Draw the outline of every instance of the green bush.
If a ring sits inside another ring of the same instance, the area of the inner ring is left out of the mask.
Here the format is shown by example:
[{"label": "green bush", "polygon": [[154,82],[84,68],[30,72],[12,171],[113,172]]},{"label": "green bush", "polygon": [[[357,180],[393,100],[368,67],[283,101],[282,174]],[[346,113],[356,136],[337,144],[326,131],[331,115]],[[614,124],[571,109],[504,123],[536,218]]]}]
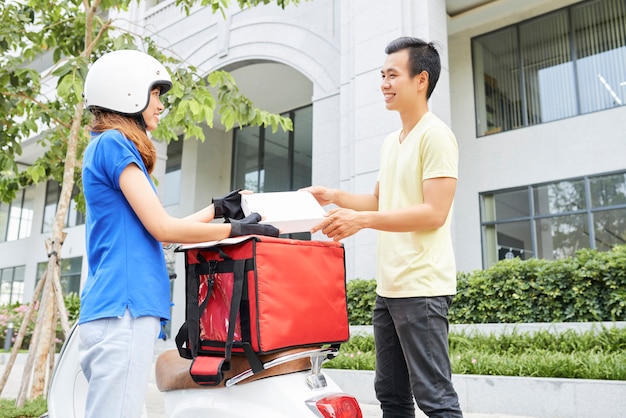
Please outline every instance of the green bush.
[{"label": "green bush", "polygon": [[611,251],[603,252],[587,249],[579,250],[574,257],[560,260],[548,260],[532,259],[524,261],[517,258],[509,260],[502,260],[486,270],[479,270],[472,273],[459,273],[457,277],[457,293],[450,311],[450,323],[508,323],[626,321],[626,246],[615,246]]},{"label": "green bush", "polygon": [[[579,250],[574,257],[560,260],[531,259],[527,260],[513,259],[500,261],[488,269],[471,272],[459,272],[457,276],[457,293],[449,313],[449,322],[459,324],[499,323],[568,322],[626,321],[626,244],[605,252],[587,249]],[[354,279],[347,283],[349,321],[351,325],[370,325],[375,299],[375,280]]]},{"label": "green bush", "polygon": [[352,325],[367,325],[371,324],[372,318],[372,314],[376,297],[376,284],[375,280],[354,279],[347,282],[347,302],[349,323]]},{"label": "green bush", "polygon": [[[18,333],[29,305],[27,304],[16,303],[7,305],[0,306],[0,347],[4,347],[7,332],[8,324],[13,323],[14,329],[12,339],[14,340]],[[68,319],[70,324],[75,323],[78,318],[80,309],[80,297],[75,293],[70,293],[64,297],[65,306],[68,313]],[[21,348],[25,349],[29,347],[35,324],[36,314],[31,321],[28,326]],[[59,322],[57,329],[57,349],[60,349],[62,342],[62,330]],[[38,306],[34,307],[37,311]]]},{"label": "green bush", "polygon": [[[598,331],[590,331],[579,333],[571,330],[556,334],[545,331],[496,335],[453,333],[449,336],[450,348],[449,352],[453,373],[485,375],[614,380],[626,380],[626,329],[610,328],[603,328]],[[375,370],[375,352],[373,335],[355,335],[346,343],[342,345],[338,356],[323,365],[327,368],[361,370]]]},{"label": "green bush", "polygon": [[32,400],[26,400],[23,407],[19,408],[15,407],[15,400],[11,399],[0,399],[0,418],[34,418],[40,416],[47,411],[47,402],[43,397],[39,397]]}]

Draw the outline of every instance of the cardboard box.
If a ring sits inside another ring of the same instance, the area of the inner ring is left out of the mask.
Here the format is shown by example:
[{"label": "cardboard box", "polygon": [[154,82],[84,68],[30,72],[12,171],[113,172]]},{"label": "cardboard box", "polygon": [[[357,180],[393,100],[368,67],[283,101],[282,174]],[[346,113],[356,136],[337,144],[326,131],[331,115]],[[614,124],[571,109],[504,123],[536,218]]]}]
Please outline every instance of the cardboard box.
[{"label": "cardboard box", "polygon": [[304,232],[308,232],[314,226],[320,223],[324,218],[326,213],[324,210],[310,193],[305,191],[258,193],[246,195],[242,195],[241,204],[243,211],[246,216],[253,212],[259,213],[264,219],[259,223],[271,224],[279,229],[281,234]]}]

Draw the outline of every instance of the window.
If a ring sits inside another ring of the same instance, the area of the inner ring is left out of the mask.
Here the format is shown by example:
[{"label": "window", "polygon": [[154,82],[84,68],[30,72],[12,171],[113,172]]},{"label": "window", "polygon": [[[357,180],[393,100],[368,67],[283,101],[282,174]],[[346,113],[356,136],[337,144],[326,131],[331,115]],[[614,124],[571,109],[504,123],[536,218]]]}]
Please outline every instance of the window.
[{"label": "window", "polygon": [[234,131],[233,168],[232,184],[233,188],[243,188],[258,192],[271,192],[295,190],[310,185],[311,179],[312,161],[312,105],[286,113],[293,122],[293,131],[285,132],[279,129],[274,133],[269,129],[262,127],[246,127]]},{"label": "window", "polygon": [[[82,257],[75,257],[73,258],[61,259],[60,266],[60,282],[62,291],[65,296],[71,293],[80,294],[81,275],[82,267]],[[48,261],[37,264],[37,273],[36,282],[40,280],[48,265]]]},{"label": "window", "polygon": [[[285,132],[279,129],[275,132],[263,127],[246,127],[234,130],[232,174],[232,189],[242,188],[258,192],[274,192],[295,190],[311,185],[312,157],[312,105],[288,112],[282,116],[289,116],[293,123],[293,131]],[[310,239],[310,232],[288,235],[294,239]]]},{"label": "window", "polygon": [[597,0],[583,2],[573,6],[472,39],[473,70],[474,74],[477,136],[482,136],[624,105],[626,100],[626,4],[623,0]]},{"label": "window", "polygon": [[162,195],[160,196],[163,206],[168,206],[178,204],[180,200],[181,172],[182,160],[183,140],[182,136],[175,141],[170,142],[167,147],[167,157],[165,175],[163,181]]},{"label": "window", "polygon": [[17,267],[12,267],[0,269],[0,305],[19,303],[23,302],[24,290],[24,276],[25,266],[19,266]]},{"label": "window", "polygon": [[[47,233],[52,231],[54,225],[56,213],[61,192],[61,185],[57,182],[53,180],[48,180],[46,187],[46,196],[43,219],[42,229],[42,233]],[[84,224],[85,222],[85,215],[77,210],[75,201],[72,199],[66,216],[65,227],[72,227]]]},{"label": "window", "polygon": [[579,248],[593,248],[603,251],[611,249],[613,246],[626,243],[626,171],[581,178],[565,180],[513,189],[481,194],[481,220],[483,239],[483,256],[484,266],[488,267],[502,259],[516,257],[523,259],[534,257],[548,259],[558,259],[573,256]]},{"label": "window", "polygon": [[28,187],[17,192],[14,201],[9,204],[4,203],[0,203],[0,242],[5,241],[11,241],[30,237],[32,229],[34,207],[35,189],[32,187]]}]

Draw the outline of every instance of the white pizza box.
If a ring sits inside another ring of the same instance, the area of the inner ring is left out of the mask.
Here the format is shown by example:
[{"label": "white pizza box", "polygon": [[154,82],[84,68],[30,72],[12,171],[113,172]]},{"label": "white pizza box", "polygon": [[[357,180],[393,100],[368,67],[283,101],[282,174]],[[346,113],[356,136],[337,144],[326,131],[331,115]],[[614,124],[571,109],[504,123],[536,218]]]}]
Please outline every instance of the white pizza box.
[{"label": "white pizza box", "polygon": [[243,211],[246,216],[253,212],[259,213],[264,219],[259,223],[271,224],[279,229],[281,234],[304,232],[308,232],[313,227],[321,222],[325,216],[325,211],[316,200],[311,193],[304,191],[292,191],[290,192],[276,192],[245,194],[242,195],[241,206]]}]

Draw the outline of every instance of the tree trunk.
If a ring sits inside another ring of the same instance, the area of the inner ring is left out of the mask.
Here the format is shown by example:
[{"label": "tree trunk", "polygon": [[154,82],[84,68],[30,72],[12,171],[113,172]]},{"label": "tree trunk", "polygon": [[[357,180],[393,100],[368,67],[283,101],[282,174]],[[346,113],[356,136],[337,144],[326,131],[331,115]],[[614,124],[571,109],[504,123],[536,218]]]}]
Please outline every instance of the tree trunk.
[{"label": "tree trunk", "polygon": [[[26,365],[21,388],[16,404],[19,407],[23,406],[26,398],[31,399],[46,394],[50,381],[46,379],[47,371],[55,368],[51,363],[54,359],[49,350],[55,350],[54,337],[57,324],[56,316],[60,319],[65,340],[69,334],[70,328],[60,283],[60,266],[62,247],[65,237],[64,226],[71,200],[74,186],[74,175],[76,164],[76,155],[80,132],[83,113],[83,102],[76,105],[67,146],[62,187],[55,217],[52,238],[46,241],[46,247],[48,255],[48,267],[44,285],[44,293],[33,337],[36,341],[30,345],[28,361]],[[28,390],[33,364],[32,383],[30,390]]]},{"label": "tree trunk", "polygon": [[24,316],[23,321],[18,332],[11,354],[3,375],[0,381],[0,396],[4,388],[9,377],[16,358],[21,346],[29,324],[31,320],[37,303],[40,297],[45,281],[45,277],[47,274],[47,269],[40,279],[34,291],[32,300]]}]

